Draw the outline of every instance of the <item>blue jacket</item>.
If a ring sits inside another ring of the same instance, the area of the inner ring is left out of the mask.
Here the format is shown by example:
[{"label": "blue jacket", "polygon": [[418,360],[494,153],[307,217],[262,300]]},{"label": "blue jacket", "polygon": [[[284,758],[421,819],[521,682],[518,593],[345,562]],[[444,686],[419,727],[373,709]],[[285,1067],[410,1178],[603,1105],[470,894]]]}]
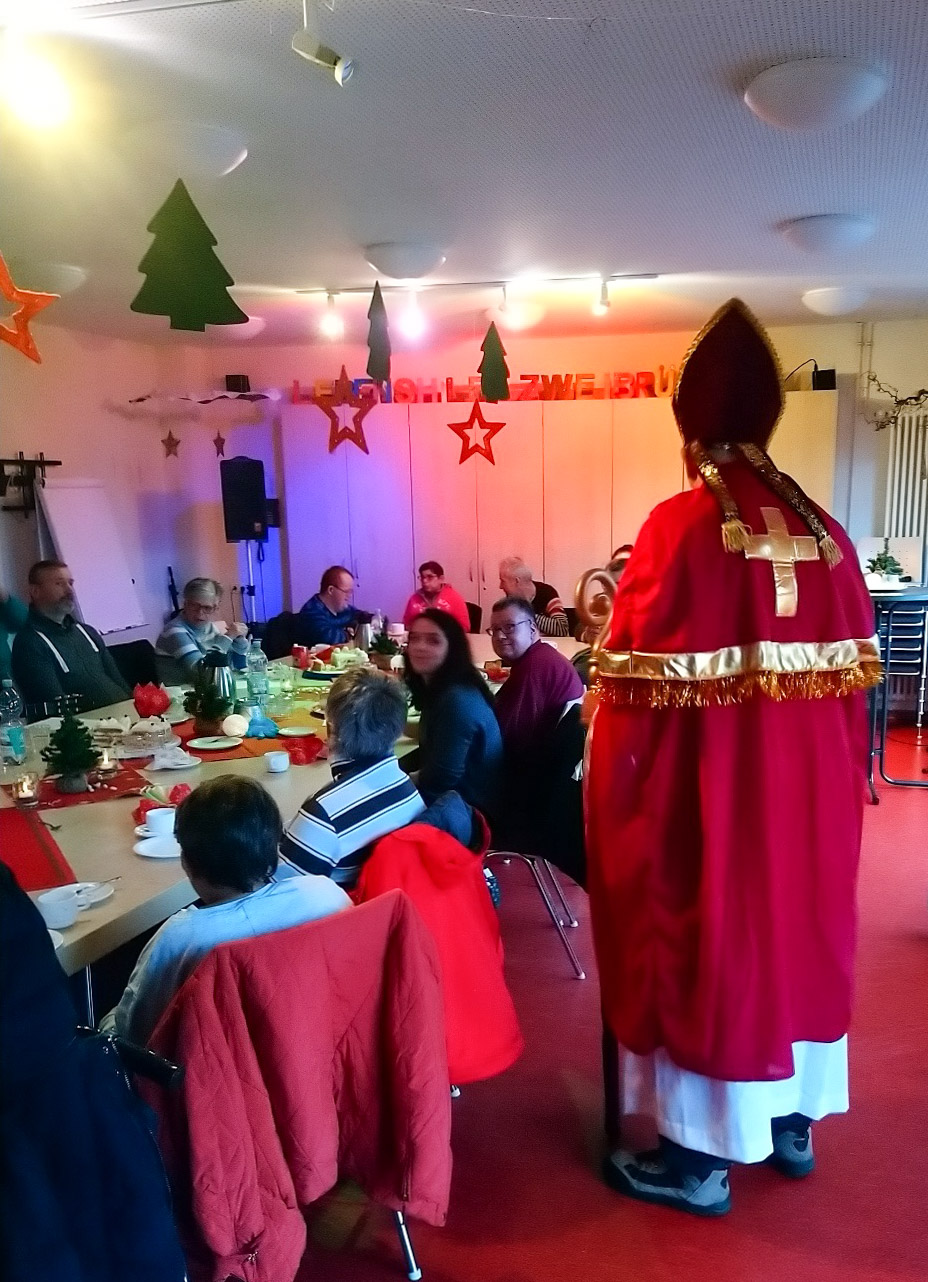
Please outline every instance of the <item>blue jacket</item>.
[{"label": "blue jacket", "polygon": [[503,776],[503,744],[495,712],[477,688],[456,684],[441,691],[437,699],[423,706],[420,725],[420,744],[421,764],[418,776],[419,791],[429,805],[445,792],[454,791],[469,805],[474,807],[490,820],[497,812]]},{"label": "blue jacket", "polygon": [[317,644],[335,645],[344,643],[347,639],[347,629],[355,624],[358,612],[352,605],[337,614],[331,612],[317,593],[304,604],[295,620],[295,643],[309,646]]}]

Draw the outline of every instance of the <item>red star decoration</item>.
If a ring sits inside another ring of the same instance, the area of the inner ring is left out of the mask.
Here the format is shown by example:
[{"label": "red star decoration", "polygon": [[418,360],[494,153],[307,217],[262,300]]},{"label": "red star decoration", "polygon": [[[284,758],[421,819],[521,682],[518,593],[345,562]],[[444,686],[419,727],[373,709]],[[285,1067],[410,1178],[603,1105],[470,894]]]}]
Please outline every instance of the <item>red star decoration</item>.
[{"label": "red star decoration", "polygon": [[169,429],[167,436],[161,439],[165,452],[165,458],[172,456],[178,457],[178,449],[180,442],[179,438],[174,437],[173,432]]},{"label": "red star decoration", "polygon": [[[355,394],[344,364],[331,394],[313,398],[313,402],[321,408],[330,421],[329,452],[333,452],[344,441],[351,441],[367,455],[369,451],[363,430],[363,420],[373,407],[375,402],[373,397],[360,398]],[[351,423],[344,421],[337,411],[346,407],[355,411],[350,415]]]},{"label": "red star decoration", "polygon": [[217,434],[213,439],[213,443],[216,450],[216,457],[225,457],[225,451],[226,439],[217,430]]},{"label": "red star decoration", "polygon": [[37,363],[41,363],[41,358],[29,328],[30,321],[37,313],[58,299],[59,295],[26,290],[18,288],[13,281],[6,263],[0,254],[0,292],[7,301],[21,305],[10,317],[13,327],[0,323],[0,339],[7,342]]},{"label": "red star decoration", "polygon": [[475,400],[469,417],[465,422],[448,423],[449,428],[462,440],[462,445],[459,463],[463,463],[472,456],[479,455],[487,459],[489,463],[495,465],[491,442],[492,438],[505,426],[505,422],[491,422],[484,419],[480,402]]}]

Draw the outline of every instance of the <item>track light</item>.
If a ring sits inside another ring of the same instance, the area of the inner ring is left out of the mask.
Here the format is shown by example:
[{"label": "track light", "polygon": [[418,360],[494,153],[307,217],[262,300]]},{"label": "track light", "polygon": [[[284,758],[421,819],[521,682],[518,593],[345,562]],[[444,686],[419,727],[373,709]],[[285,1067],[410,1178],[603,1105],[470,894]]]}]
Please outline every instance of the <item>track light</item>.
[{"label": "track light", "polygon": [[327,297],[327,308],[319,323],[319,330],[321,335],[331,341],[335,341],[344,337],[344,321],[337,311],[335,304],[335,296],[332,292]]},{"label": "track light", "polygon": [[414,342],[422,338],[427,330],[427,322],[424,314],[419,306],[416,291],[412,289],[408,306],[399,318],[398,323],[399,329],[405,338]]},{"label": "track light", "polygon": [[306,60],[330,71],[338,85],[342,87],[346,85],[355,73],[356,65],[354,60],[343,57],[330,48],[321,43],[314,15],[312,21],[310,17],[310,7],[316,0],[303,0],[303,27],[294,36],[291,43],[292,50]]},{"label": "track light", "polygon": [[592,309],[592,314],[596,317],[602,317],[608,314],[611,305],[608,292],[608,286],[606,280],[602,280],[600,293],[598,301],[593,304]]}]

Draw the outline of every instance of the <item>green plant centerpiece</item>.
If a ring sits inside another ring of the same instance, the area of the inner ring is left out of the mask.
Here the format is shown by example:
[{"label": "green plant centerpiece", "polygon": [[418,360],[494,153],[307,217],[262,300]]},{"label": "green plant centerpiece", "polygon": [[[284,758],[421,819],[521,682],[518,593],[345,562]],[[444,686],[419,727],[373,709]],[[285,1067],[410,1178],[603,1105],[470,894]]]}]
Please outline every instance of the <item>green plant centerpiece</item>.
[{"label": "green plant centerpiece", "polygon": [[48,745],[41,754],[47,765],[47,774],[57,775],[56,786],[59,792],[65,794],[78,794],[88,790],[88,772],[94,769],[101,756],[93,744],[91,733],[87,726],[72,713],[68,712],[63,716],[60,728],[51,735]]},{"label": "green plant centerpiece", "polygon": [[400,646],[384,629],[373,637],[368,653],[373,665],[385,671],[391,671],[391,659],[400,652]]},{"label": "green plant centerpiece", "polygon": [[205,667],[199,667],[194,671],[192,688],[184,696],[184,709],[194,717],[197,735],[216,735],[220,733],[222,720],[232,711],[234,700],[220,690],[214,679],[212,669]]},{"label": "green plant centerpiece", "polygon": [[889,540],[887,536],[884,540],[884,548],[867,562],[867,572],[885,577],[899,577],[903,575],[903,568],[897,559],[889,550]]}]

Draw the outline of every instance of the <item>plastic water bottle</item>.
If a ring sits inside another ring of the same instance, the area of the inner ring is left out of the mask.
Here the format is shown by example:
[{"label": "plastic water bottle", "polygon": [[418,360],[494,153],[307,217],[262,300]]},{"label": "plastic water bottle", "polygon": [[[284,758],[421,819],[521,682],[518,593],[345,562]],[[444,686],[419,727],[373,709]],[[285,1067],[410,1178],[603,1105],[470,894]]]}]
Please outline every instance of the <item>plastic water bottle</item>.
[{"label": "plastic water bottle", "polygon": [[11,679],[4,679],[0,691],[0,756],[4,769],[23,763],[27,754],[26,745],[24,707]]},{"label": "plastic water bottle", "polygon": [[231,665],[234,669],[243,671],[247,669],[248,664],[249,644],[247,638],[243,636],[236,636],[231,643],[230,654],[230,659]]},{"label": "plastic water bottle", "polygon": [[246,657],[246,679],[249,704],[264,707],[267,703],[269,695],[268,661],[259,641],[255,639],[248,650]]},{"label": "plastic water bottle", "polygon": [[372,637],[376,636],[382,633],[384,629],[384,617],[381,611],[376,610],[372,616],[370,625]]}]

